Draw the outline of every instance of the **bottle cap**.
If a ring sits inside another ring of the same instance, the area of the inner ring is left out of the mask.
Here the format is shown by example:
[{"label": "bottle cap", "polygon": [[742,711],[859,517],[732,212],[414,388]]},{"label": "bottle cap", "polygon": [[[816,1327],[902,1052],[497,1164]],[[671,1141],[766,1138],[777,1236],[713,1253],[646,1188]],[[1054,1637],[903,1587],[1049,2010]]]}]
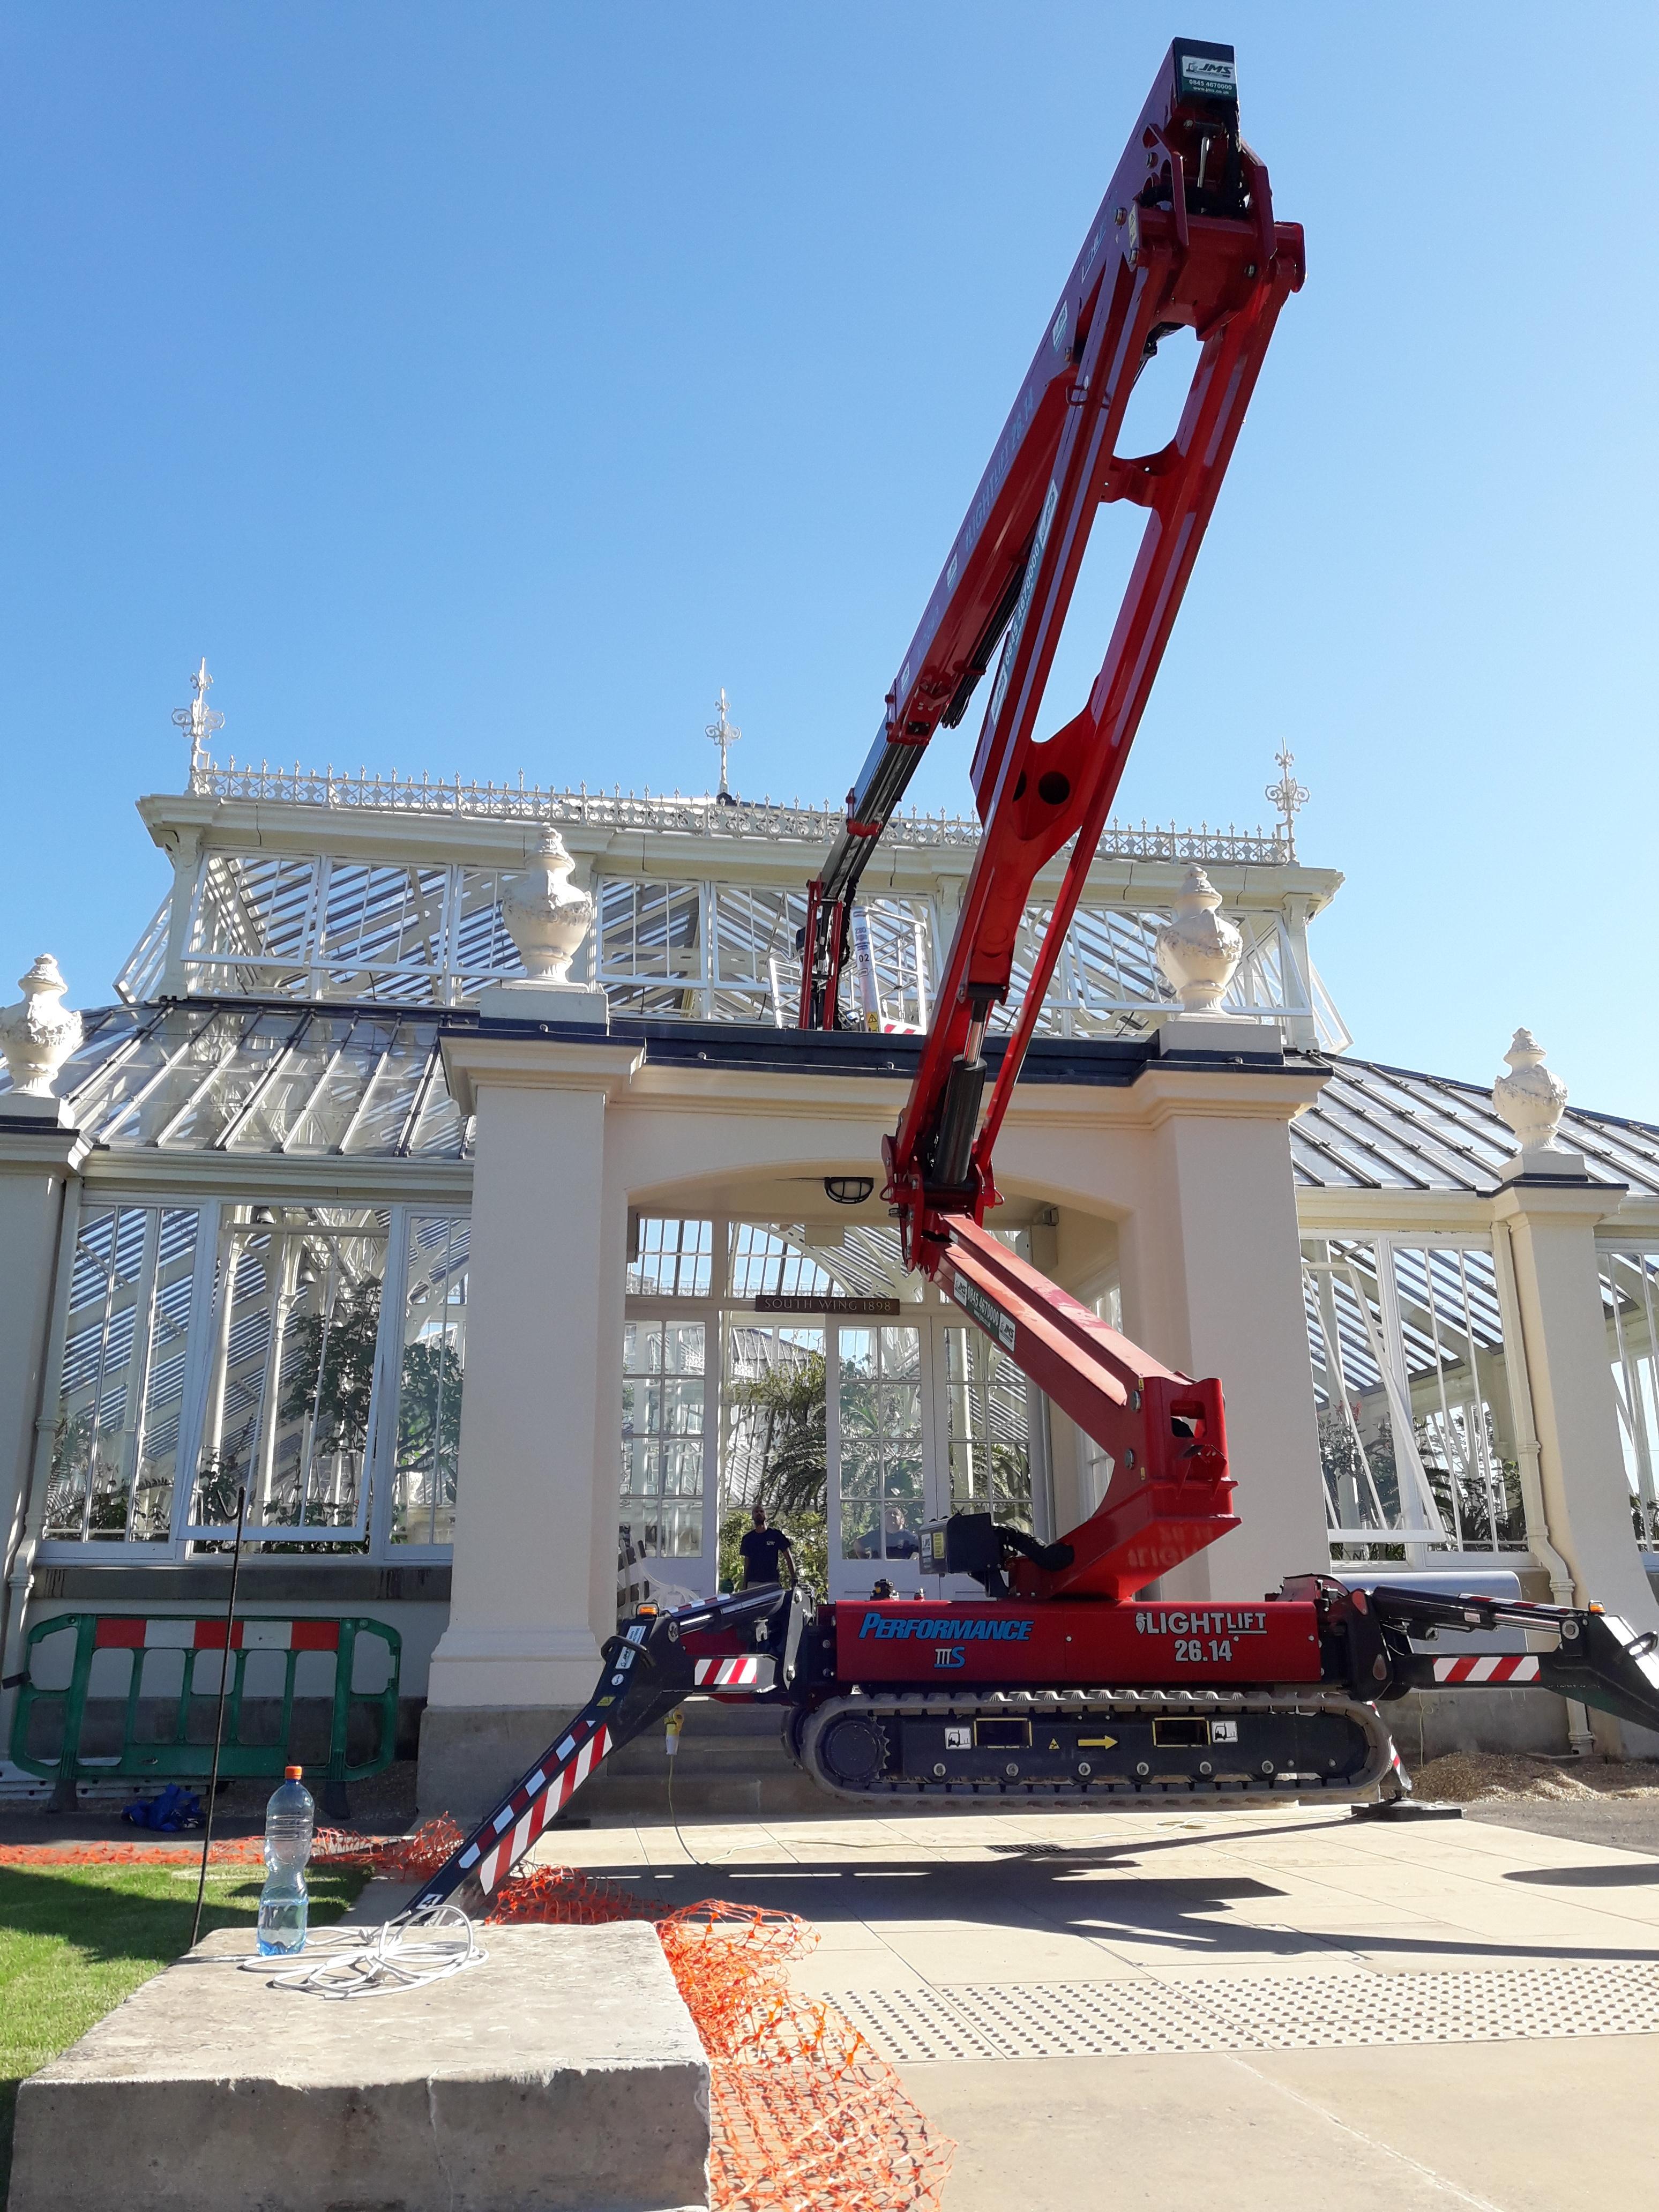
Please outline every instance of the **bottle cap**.
[{"label": "bottle cap", "polygon": [[301,1765],[295,1765],[284,1767],[285,1779],[291,1780],[301,1779],[304,1771]]}]

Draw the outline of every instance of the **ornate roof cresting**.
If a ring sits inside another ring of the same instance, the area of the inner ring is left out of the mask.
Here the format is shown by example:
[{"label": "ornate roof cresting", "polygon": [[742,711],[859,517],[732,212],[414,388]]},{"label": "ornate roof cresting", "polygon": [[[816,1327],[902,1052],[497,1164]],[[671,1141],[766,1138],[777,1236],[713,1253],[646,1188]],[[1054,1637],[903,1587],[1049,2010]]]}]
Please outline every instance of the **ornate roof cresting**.
[{"label": "ornate roof cresting", "polygon": [[1275,808],[1280,818],[1288,857],[1293,863],[1296,858],[1295,817],[1310,800],[1310,793],[1294,776],[1294,756],[1286,747],[1274,757],[1281,773],[1279,782],[1267,786],[1264,794]]},{"label": "ornate roof cresting", "polygon": [[194,696],[190,706],[174,710],[172,719],[176,726],[190,731],[191,750],[187,791],[197,791],[211,766],[210,739],[225,724],[223,713],[210,708],[206,697],[213,681],[204,656],[191,680]]},{"label": "ornate roof cresting", "polygon": [[731,745],[741,739],[743,732],[729,720],[727,696],[722,685],[717,698],[717,720],[705,727],[705,734],[719,748],[720,763],[718,798],[729,802],[733,799],[728,780],[728,755]]}]

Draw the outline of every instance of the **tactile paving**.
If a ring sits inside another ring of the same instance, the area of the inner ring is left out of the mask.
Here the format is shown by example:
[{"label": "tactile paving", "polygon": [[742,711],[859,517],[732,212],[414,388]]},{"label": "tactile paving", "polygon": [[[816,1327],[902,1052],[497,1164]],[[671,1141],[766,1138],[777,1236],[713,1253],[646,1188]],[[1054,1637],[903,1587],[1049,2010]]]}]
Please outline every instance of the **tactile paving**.
[{"label": "tactile paving", "polygon": [[1659,1966],[1549,1967],[1440,1974],[1219,1977],[1200,1983],[1170,1984],[1152,1979],[845,1990],[825,1992],[882,2054],[897,2061],[1022,2058],[1510,2040],[1659,2033]]}]

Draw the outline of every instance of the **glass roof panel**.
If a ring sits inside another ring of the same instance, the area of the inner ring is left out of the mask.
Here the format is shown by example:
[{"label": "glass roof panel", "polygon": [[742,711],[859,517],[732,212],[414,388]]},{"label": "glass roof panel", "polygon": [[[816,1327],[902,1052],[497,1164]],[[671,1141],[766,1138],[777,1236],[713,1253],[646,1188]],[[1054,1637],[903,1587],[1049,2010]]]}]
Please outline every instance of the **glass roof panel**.
[{"label": "glass roof panel", "polygon": [[[446,1085],[439,1043],[453,1014],[198,1002],[85,1010],[83,1038],[55,1085],[94,1143],[115,1148],[461,1158],[470,1133]],[[1332,1076],[1317,1101],[1290,1126],[1296,1180],[1302,1188],[1490,1192],[1516,1145],[1484,1087],[1343,1056],[1327,1061]],[[1560,1140],[1584,1155],[1594,1175],[1627,1184],[1637,1197],[1659,1197],[1659,1127],[1569,1108]],[[877,1231],[852,1229],[835,1261],[815,1255],[850,1290],[889,1288],[886,1257],[859,1249]],[[671,981],[640,996],[672,1004],[613,1006],[613,1012],[679,1012],[684,991]],[[9,1080],[0,1068],[0,1114]],[[848,1279],[862,1264],[868,1279]]]},{"label": "glass roof panel", "polygon": [[[82,1042],[61,1071],[57,1087],[94,1143],[118,1151],[158,1149],[183,1155],[210,1150],[249,1153],[403,1155],[459,1159],[470,1133],[444,1082],[438,1019],[412,1020],[388,1013],[198,1004],[88,1011]],[[0,1069],[0,1114],[9,1080]]]}]

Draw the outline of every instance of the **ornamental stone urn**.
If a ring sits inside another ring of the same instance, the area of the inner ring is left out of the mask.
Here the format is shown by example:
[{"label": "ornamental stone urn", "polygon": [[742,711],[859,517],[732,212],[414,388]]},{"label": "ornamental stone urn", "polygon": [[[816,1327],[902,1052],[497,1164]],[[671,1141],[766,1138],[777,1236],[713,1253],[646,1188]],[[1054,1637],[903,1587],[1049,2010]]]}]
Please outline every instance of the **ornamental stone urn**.
[{"label": "ornamental stone urn", "polygon": [[1537,1158],[1541,1171],[1560,1170],[1562,1163],[1576,1163],[1577,1172],[1583,1172],[1582,1158],[1559,1144],[1557,1134],[1568,1097],[1567,1086],[1544,1065],[1546,1054],[1528,1029],[1518,1028],[1504,1059],[1510,1073],[1496,1079],[1492,1094],[1495,1110],[1515,1134],[1523,1165]]},{"label": "ornamental stone urn", "polygon": [[65,1008],[61,1002],[67,987],[52,955],[41,954],[19,981],[24,999],[0,1013],[0,1042],[11,1079],[11,1099],[53,1099],[53,1079],[82,1038],[81,1014]]},{"label": "ornamental stone urn", "polygon": [[533,982],[562,985],[568,981],[571,961],[592,927],[597,909],[591,896],[575,889],[568,881],[574,865],[556,830],[550,824],[542,830],[538,854],[503,888],[500,902],[502,919],[523,960],[527,978]]},{"label": "ornamental stone urn", "polygon": [[1243,940],[1239,931],[1218,913],[1221,900],[1201,866],[1191,866],[1175,902],[1175,916],[1158,928],[1154,944],[1158,969],[1177,995],[1184,1012],[1217,1015],[1221,997],[1231,981],[1242,955]]}]

